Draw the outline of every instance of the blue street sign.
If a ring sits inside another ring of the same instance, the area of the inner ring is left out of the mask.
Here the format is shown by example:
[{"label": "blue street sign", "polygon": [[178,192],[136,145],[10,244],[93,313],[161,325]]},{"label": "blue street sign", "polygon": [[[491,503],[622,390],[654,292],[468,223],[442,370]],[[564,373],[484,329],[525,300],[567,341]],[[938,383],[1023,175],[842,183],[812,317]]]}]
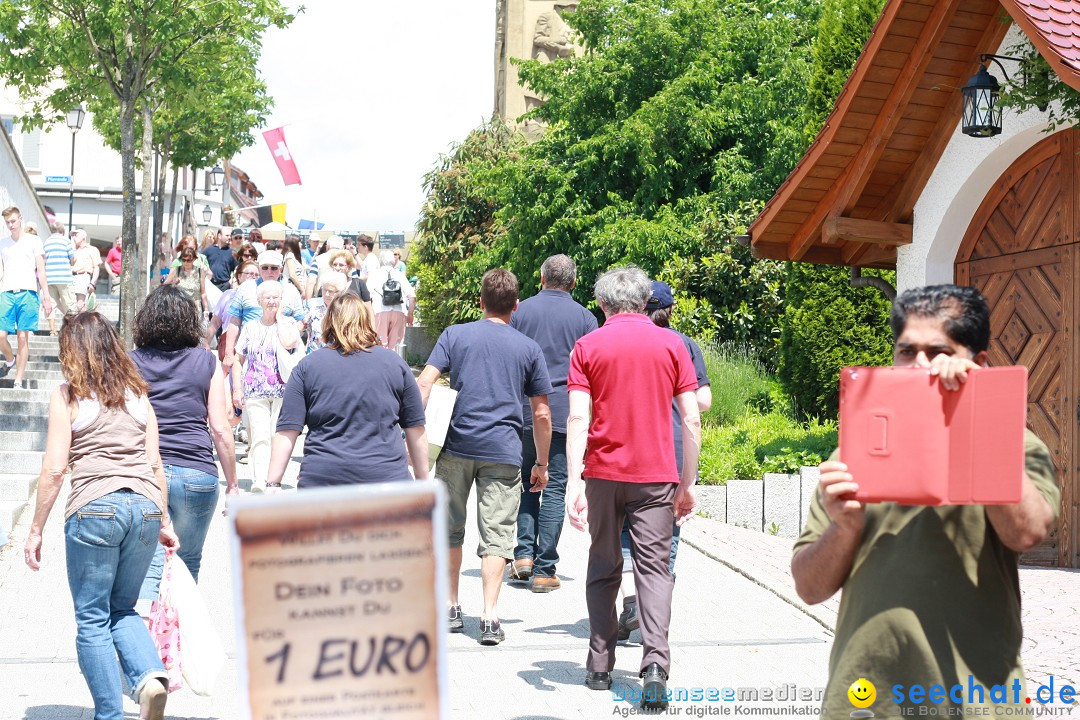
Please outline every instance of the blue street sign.
[{"label": "blue street sign", "polygon": [[46,183],[62,183],[67,184],[72,182],[72,177],[69,175],[50,175],[46,177]]}]

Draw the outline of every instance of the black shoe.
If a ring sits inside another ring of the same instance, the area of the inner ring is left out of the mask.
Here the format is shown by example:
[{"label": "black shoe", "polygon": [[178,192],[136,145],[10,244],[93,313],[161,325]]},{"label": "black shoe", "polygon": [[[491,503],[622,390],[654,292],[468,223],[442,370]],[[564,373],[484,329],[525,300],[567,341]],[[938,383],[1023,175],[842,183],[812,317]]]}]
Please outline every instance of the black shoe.
[{"label": "black shoe", "polygon": [[652,663],[639,673],[643,680],[641,703],[641,709],[651,709],[662,710],[667,708],[668,700],[665,696],[667,690],[666,681],[669,675],[656,663]]},{"label": "black shoe", "polygon": [[500,644],[505,638],[505,634],[502,629],[499,621],[481,620],[482,630],[479,644],[492,646]]},{"label": "black shoe", "polygon": [[593,690],[609,690],[611,686],[612,681],[610,672],[598,672],[588,671],[586,675],[585,683],[587,687]]},{"label": "black shoe", "polygon": [[639,628],[639,619],[637,606],[636,602],[625,604],[618,621],[618,641],[624,641],[629,639],[631,632]]},{"label": "black shoe", "polygon": [[460,605],[454,605],[449,608],[448,617],[449,630],[452,632],[460,633],[464,631],[463,619]]}]

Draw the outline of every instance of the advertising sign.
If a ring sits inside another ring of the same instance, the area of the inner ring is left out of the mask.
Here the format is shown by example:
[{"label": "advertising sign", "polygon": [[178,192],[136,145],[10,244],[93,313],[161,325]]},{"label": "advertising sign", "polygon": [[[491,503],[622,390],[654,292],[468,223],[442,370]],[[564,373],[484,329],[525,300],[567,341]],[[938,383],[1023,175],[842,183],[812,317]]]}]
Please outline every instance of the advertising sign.
[{"label": "advertising sign", "polygon": [[308,490],[244,500],[230,507],[238,636],[238,667],[246,716],[256,720],[321,720],[333,718],[435,719],[445,717],[446,537],[442,486],[424,481]]}]

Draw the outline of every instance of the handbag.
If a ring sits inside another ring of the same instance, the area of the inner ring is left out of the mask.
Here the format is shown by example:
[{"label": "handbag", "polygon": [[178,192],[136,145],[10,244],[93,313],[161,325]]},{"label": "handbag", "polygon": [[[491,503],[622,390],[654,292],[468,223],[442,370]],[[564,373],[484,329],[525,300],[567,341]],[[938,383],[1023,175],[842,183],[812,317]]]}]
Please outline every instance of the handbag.
[{"label": "handbag", "polygon": [[180,639],[178,615],[172,601],[172,559],[175,555],[175,551],[167,549],[159,589],[159,596],[152,604],[149,619],[149,630],[168,677],[169,692],[173,692],[183,687],[183,677],[180,664]]},{"label": "handbag", "polygon": [[202,696],[210,695],[226,661],[226,654],[208,611],[194,580],[183,561],[174,553],[166,559],[166,567],[171,563],[171,601],[176,613],[179,629],[180,665],[185,683],[195,693]]},{"label": "handbag", "polygon": [[305,355],[302,342],[298,342],[296,346],[291,350],[285,348],[282,343],[275,327],[273,340],[278,366],[278,371],[283,381],[287,383],[291,375],[292,371]]}]

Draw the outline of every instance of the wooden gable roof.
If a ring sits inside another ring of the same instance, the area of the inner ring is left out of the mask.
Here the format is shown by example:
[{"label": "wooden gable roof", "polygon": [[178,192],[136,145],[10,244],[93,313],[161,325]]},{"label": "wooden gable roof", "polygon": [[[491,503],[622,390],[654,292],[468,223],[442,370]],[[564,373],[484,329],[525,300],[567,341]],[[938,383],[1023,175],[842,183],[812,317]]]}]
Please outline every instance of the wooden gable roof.
[{"label": "wooden gable roof", "polygon": [[1067,83],[1080,90],[1080,8],[1068,0],[889,0],[819,136],[749,229],[755,257],[855,266],[895,267],[896,247],[911,242],[913,208],[961,118],[961,88],[976,70],[978,55],[996,51],[1008,30],[1010,15]]}]

